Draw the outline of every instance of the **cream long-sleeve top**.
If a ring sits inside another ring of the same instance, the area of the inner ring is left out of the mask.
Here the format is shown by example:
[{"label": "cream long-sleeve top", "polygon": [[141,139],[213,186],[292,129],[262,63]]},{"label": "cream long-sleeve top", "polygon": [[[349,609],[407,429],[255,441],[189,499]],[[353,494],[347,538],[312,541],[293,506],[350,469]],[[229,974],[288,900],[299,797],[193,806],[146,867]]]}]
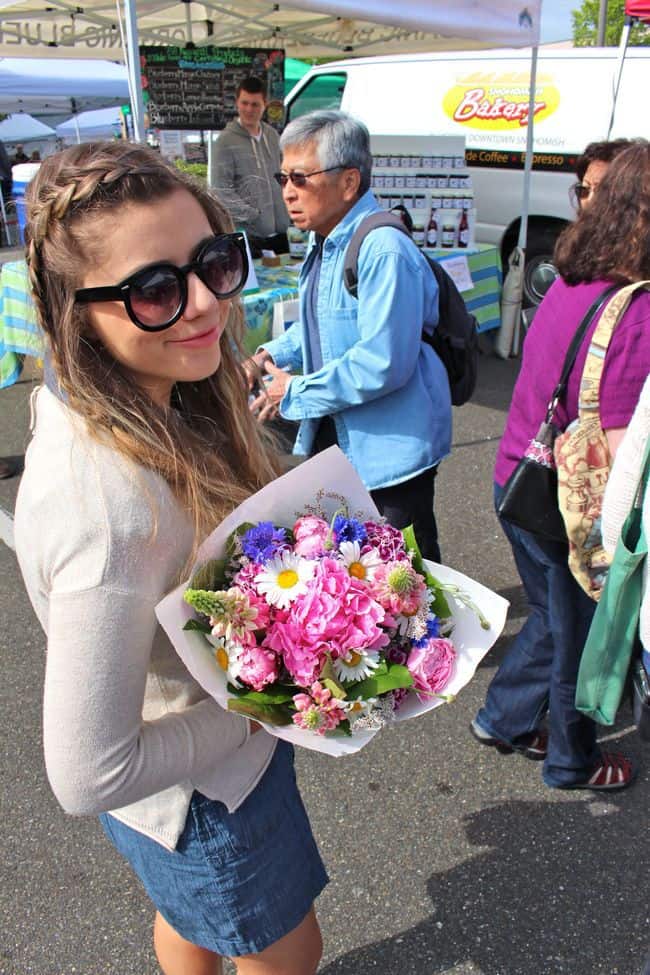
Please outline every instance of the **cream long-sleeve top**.
[{"label": "cream long-sleeve top", "polygon": [[43,710],[44,751],[48,779],[59,802],[66,811],[75,815],[108,813],[173,850],[184,827],[194,788],[235,810],[258,783],[272,756],[276,740],[262,730],[251,736],[247,719],[223,710],[194,681],[157,622],[153,608],[175,584],[193,546],[192,524],[162,477],[125,459],[109,445],[90,437],[82,420],[43,386],[34,397],[35,423],[16,504],[15,536],[18,559],[31,602],[48,639]]},{"label": "cream long-sleeve top", "polygon": [[[638,491],[646,447],[650,433],[650,376],[647,376],[639,400],[622,441],[617,451],[607,485],[603,503],[602,528],[604,545],[607,551],[614,554],[625,519],[633,507]],[[643,568],[643,595],[640,616],[640,638],[644,648],[650,650],[650,591],[648,587],[648,560],[646,559]],[[642,505],[642,521],[646,539],[650,542],[650,490],[646,490]]]}]

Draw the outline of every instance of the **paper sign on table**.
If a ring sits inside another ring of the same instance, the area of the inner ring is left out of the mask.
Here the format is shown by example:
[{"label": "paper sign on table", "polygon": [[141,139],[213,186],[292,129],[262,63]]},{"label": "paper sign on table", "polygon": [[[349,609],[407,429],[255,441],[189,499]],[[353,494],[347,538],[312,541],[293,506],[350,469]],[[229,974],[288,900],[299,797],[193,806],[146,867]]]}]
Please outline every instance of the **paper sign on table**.
[{"label": "paper sign on table", "polygon": [[474,286],[469,267],[467,257],[463,255],[443,259],[439,264],[452,279],[460,292],[472,290]]}]

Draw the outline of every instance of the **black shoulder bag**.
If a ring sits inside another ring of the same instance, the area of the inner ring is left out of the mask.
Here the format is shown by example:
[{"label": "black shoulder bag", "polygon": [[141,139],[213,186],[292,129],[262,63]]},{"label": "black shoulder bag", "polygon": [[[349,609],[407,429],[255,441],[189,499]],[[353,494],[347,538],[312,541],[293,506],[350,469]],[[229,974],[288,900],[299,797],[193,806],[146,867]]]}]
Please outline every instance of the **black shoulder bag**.
[{"label": "black shoulder bag", "polygon": [[503,496],[497,507],[498,514],[503,519],[548,541],[568,543],[565,526],[558,505],[557,471],[555,463],[553,447],[555,439],[560,431],[555,427],[553,420],[556,408],[565,391],[568,380],[584,336],[595,316],[609,297],[618,289],[619,285],[611,285],[591,305],[577,329],[567,352],[560,378],[547,407],[546,416],[535,437],[531,440],[525,453],[505,485]]}]

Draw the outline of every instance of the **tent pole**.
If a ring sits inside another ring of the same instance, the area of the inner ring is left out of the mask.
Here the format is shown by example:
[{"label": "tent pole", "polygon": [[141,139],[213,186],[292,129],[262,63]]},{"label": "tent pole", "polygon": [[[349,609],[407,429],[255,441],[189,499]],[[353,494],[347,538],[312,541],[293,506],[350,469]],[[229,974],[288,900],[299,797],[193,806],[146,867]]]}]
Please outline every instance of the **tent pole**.
[{"label": "tent pole", "polygon": [[137,142],[145,142],[144,115],[144,110],[141,77],[136,8],[135,0],[124,0],[125,9],[127,50],[125,50],[131,95],[134,138]]},{"label": "tent pole", "polygon": [[609,125],[606,137],[609,141],[614,123],[616,106],[624,64],[624,62],[633,20],[630,16],[626,15],[619,45],[619,57],[615,83],[614,87],[612,108]]},{"label": "tent pole", "polygon": [[532,49],[531,59],[529,104],[523,190],[522,211],[518,242],[518,246],[525,251],[527,235],[532,173],[535,105],[536,97],[536,84],[538,53],[538,46]]},{"label": "tent pole", "polygon": [[504,280],[502,292],[501,317],[501,325],[495,341],[495,353],[502,358],[518,354],[519,350],[522,300],[524,279],[525,257],[530,201],[533,155],[534,124],[538,47],[534,46],[531,52],[530,79],[526,148],[524,168],[522,207],[518,242],[510,257],[510,265]]}]

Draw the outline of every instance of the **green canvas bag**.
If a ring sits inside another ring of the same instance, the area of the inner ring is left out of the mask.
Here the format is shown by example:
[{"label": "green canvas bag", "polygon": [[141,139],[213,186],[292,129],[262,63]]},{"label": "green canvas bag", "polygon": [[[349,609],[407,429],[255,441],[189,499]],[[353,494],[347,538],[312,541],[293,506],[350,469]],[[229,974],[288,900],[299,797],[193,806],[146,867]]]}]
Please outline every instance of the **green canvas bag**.
[{"label": "green canvas bag", "polygon": [[642,523],[642,504],[650,473],[650,441],[646,448],[639,488],[635,503],[624,523],[614,556],[592,622],[582,655],[578,674],[576,694],[576,708],[599,723],[609,725],[613,724],[621,700],[634,650],[637,645],[640,608],[643,592],[643,565],[648,549]]}]

